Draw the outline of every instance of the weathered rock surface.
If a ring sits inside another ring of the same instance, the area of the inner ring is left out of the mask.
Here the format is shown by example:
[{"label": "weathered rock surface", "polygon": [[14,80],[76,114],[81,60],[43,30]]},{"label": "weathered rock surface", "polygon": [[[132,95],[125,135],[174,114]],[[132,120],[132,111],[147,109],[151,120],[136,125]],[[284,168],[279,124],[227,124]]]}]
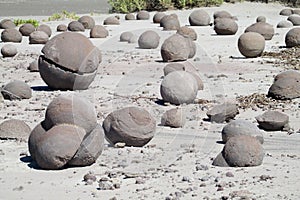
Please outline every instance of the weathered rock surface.
[{"label": "weathered rock surface", "polygon": [[271,111],[267,111],[261,115],[257,116],[256,119],[259,125],[259,127],[267,131],[279,131],[283,129],[285,125],[287,125],[289,121],[289,116],[281,112],[277,111],[273,111],[269,110]]},{"label": "weathered rock surface", "polygon": [[12,139],[23,140],[27,140],[30,134],[31,130],[30,128],[24,121],[16,119],[11,119],[5,121],[0,124],[0,139]]},{"label": "weathered rock surface", "polygon": [[29,85],[24,82],[25,81],[16,80],[10,82],[4,86],[2,87],[1,92],[4,98],[10,100],[15,100],[28,99],[32,97],[32,91]]},{"label": "weathered rock surface", "polygon": [[100,25],[95,25],[92,29],[91,27],[90,34],[90,38],[106,38],[109,34],[108,30],[104,27]]},{"label": "weathered rock surface", "polygon": [[169,110],[164,113],[161,119],[161,125],[166,126],[172,127],[174,128],[178,128],[183,127],[186,121],[186,115],[182,108],[174,108]]},{"label": "weathered rock surface", "polygon": [[238,48],[241,54],[247,58],[251,58],[258,57],[263,53],[265,46],[265,39],[261,34],[254,32],[248,32],[241,35],[238,40]]}]

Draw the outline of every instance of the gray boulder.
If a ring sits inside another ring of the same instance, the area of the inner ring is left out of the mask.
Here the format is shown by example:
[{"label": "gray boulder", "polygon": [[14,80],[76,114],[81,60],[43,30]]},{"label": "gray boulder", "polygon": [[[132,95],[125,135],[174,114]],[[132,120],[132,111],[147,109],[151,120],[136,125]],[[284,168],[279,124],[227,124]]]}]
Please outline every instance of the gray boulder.
[{"label": "gray boulder", "polygon": [[68,27],[64,24],[60,24],[58,25],[56,30],[58,31],[56,32],[64,32],[68,30]]},{"label": "gray boulder", "polygon": [[17,47],[12,44],[5,44],[1,49],[1,53],[3,57],[14,57],[18,52]]},{"label": "gray boulder", "polygon": [[125,15],[125,20],[135,20],[135,18],[134,14],[130,13],[129,13]]},{"label": "gray boulder", "polygon": [[178,128],[183,127],[186,121],[186,115],[182,109],[183,108],[174,108],[169,110],[164,113],[161,119],[161,125],[163,126],[167,126],[175,128]]},{"label": "gray boulder", "polygon": [[114,16],[113,16],[106,18],[103,23],[105,25],[119,25],[120,24],[119,19]]},{"label": "gray boulder", "polygon": [[8,19],[3,19],[0,23],[0,29],[14,29],[16,26],[12,20]]},{"label": "gray boulder", "polygon": [[35,31],[31,33],[29,37],[29,44],[46,44],[49,39],[49,37],[45,32],[41,31]]},{"label": "gray boulder", "polygon": [[206,114],[211,122],[222,123],[229,120],[234,119],[234,118],[239,112],[237,105],[233,103],[225,102],[225,103],[214,106],[212,109],[208,110]]},{"label": "gray boulder", "polygon": [[178,19],[178,16],[176,14],[173,14],[169,15],[165,15],[160,21],[160,27],[163,27],[163,30],[168,31],[174,30],[178,30],[180,27],[180,23]]},{"label": "gray boulder", "polygon": [[289,30],[285,37],[285,41],[286,47],[295,47],[300,45],[300,28],[296,27],[298,28],[294,28],[290,30]]},{"label": "gray boulder", "polygon": [[108,30],[104,27],[100,25],[95,25],[90,31],[90,38],[106,38],[109,34]]},{"label": "gray boulder", "polygon": [[145,109],[141,109],[136,107],[127,107],[122,109],[117,110],[109,114],[105,119],[103,123],[103,127],[105,132],[105,136],[110,143],[115,144],[119,142],[123,142],[128,146],[141,147],[148,143],[154,136],[156,128],[156,121]]},{"label": "gray boulder", "polygon": [[233,35],[237,32],[238,28],[238,26],[236,22],[233,19],[229,18],[219,18],[216,21],[214,28],[215,32],[219,35]]},{"label": "gray boulder", "polygon": [[139,47],[142,49],[156,49],[159,45],[160,37],[155,31],[149,30],[141,34],[138,40]]},{"label": "gray boulder", "polygon": [[1,34],[1,38],[2,42],[9,42],[20,43],[22,40],[22,35],[18,30],[14,29],[5,29]]},{"label": "gray boulder", "polygon": [[127,32],[123,32],[120,36],[120,42],[126,42],[130,41],[131,38],[135,36],[134,35],[132,32],[126,31]]},{"label": "gray boulder", "polygon": [[285,20],[282,20],[284,21],[280,21],[277,25],[277,28],[289,28],[293,27],[293,23],[289,21]]},{"label": "gray boulder", "polygon": [[19,32],[24,36],[28,36],[33,32],[34,32],[36,28],[31,24],[29,23],[25,23],[27,24],[23,24],[19,29]]},{"label": "gray boulder", "polygon": [[177,31],[177,34],[179,34],[185,37],[190,37],[193,41],[197,40],[197,34],[195,30],[186,26],[182,26],[184,27],[180,27]]},{"label": "gray boulder", "polygon": [[17,80],[9,82],[9,83],[2,87],[1,92],[4,98],[10,100],[31,99],[30,98],[32,97],[32,91],[29,85],[27,84],[23,81],[22,81]]},{"label": "gray boulder", "polygon": [[50,38],[52,34],[52,30],[51,30],[50,26],[43,24],[41,25],[35,30],[40,31],[41,31],[45,32],[48,36]]},{"label": "gray boulder", "polygon": [[5,121],[0,124],[0,139],[12,139],[23,140],[27,140],[30,134],[31,130],[30,128],[24,121],[16,119],[11,119]]},{"label": "gray boulder", "polygon": [[187,42],[186,38],[178,34],[174,34],[165,40],[161,47],[161,55],[164,62],[180,61],[184,61],[188,59],[190,54],[191,47],[190,46]]},{"label": "gray boulder", "polygon": [[285,16],[289,16],[293,14],[293,10],[289,8],[284,8],[286,9],[282,9],[279,14]]},{"label": "gray boulder", "polygon": [[209,15],[208,14],[205,10],[203,10],[199,9],[201,10],[196,10],[191,13],[189,17],[189,22],[191,26],[207,26],[209,25],[211,20]]},{"label": "gray boulder", "polygon": [[174,63],[170,63],[165,66],[163,70],[164,72],[164,76],[166,76],[170,73],[174,71],[185,71],[185,65],[181,63],[175,62]]},{"label": "gray boulder", "polygon": [[232,121],[223,127],[222,132],[222,139],[225,144],[230,138],[235,137],[241,135],[247,135],[255,137],[259,140],[262,145],[264,141],[264,140],[262,132],[259,129],[256,125],[246,120],[241,119],[237,119]]},{"label": "gray boulder", "polygon": [[161,19],[165,16],[166,16],[166,14],[162,12],[157,12],[153,17],[153,23],[160,23]]},{"label": "gray boulder", "polygon": [[95,25],[95,20],[90,16],[83,16],[79,18],[78,21],[79,22],[83,25],[85,29],[92,29]]},{"label": "gray boulder", "polygon": [[261,34],[254,32],[248,32],[241,35],[238,40],[238,48],[241,54],[247,58],[253,58],[258,57],[263,53],[265,46],[265,39]]},{"label": "gray boulder", "polygon": [[73,21],[69,23],[68,26],[68,30],[72,32],[84,32],[85,30],[85,29],[82,23],[81,23],[77,21]]},{"label": "gray boulder", "polygon": [[265,39],[266,40],[271,40],[274,35],[275,32],[273,26],[267,23],[263,22],[258,22],[254,24],[253,24],[247,28],[246,27],[245,33],[250,32],[255,32],[261,34]]},{"label": "gray boulder", "polygon": [[291,21],[294,26],[299,26],[300,24],[300,16],[297,14],[293,14],[291,15],[286,19],[289,21]]},{"label": "gray boulder", "polygon": [[136,19],[139,20],[146,20],[150,19],[150,13],[147,11],[141,10],[143,11],[139,11],[136,16]]},{"label": "gray boulder", "polygon": [[160,91],[162,97],[165,102],[169,102],[177,105],[187,103],[185,104],[193,103],[197,95],[198,87],[197,82],[193,75],[187,72],[183,71],[174,71],[165,76],[161,84]]},{"label": "gray boulder", "polygon": [[280,131],[288,124],[289,120],[289,119],[288,115],[285,114],[278,111],[266,111],[261,115],[257,116],[256,119],[259,125],[259,127],[267,131]]}]

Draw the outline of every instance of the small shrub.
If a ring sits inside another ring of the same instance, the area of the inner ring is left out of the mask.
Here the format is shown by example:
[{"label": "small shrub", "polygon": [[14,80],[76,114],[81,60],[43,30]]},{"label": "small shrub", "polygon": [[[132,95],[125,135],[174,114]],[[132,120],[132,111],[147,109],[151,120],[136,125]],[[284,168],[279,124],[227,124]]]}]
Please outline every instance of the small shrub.
[{"label": "small shrub", "polygon": [[39,21],[38,20],[30,19],[26,20],[22,19],[15,19],[14,22],[15,25],[17,26],[28,23],[32,24],[33,26],[37,28],[39,25]]},{"label": "small shrub", "polygon": [[162,11],[170,9],[174,7],[172,0],[147,0],[146,3],[146,10],[152,11],[154,10],[158,11]]},{"label": "small shrub", "polygon": [[79,15],[78,17],[75,13],[66,11],[67,10],[64,10],[60,13],[55,13],[52,15],[46,20],[43,21],[55,21],[67,19],[77,20],[79,19]]},{"label": "small shrub", "polygon": [[146,5],[146,0],[109,0],[109,3],[112,7],[112,12],[125,13],[129,13],[142,10],[143,9],[145,9]]}]

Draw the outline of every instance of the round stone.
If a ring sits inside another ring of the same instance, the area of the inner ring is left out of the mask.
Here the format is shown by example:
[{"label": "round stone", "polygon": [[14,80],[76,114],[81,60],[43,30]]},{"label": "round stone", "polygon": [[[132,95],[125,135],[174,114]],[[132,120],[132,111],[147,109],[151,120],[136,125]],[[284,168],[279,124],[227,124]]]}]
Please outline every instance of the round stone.
[{"label": "round stone", "polygon": [[289,120],[289,119],[288,115],[278,111],[273,111],[269,110],[271,111],[267,111],[261,115],[257,116],[256,119],[259,125],[259,127],[267,131],[281,131],[284,127],[284,126],[288,124]]},{"label": "round stone", "polygon": [[123,32],[120,36],[120,42],[128,42],[134,35],[132,32],[126,31],[127,32]]},{"label": "round stone", "polygon": [[129,13],[125,15],[125,20],[135,20],[135,15],[131,13]]},{"label": "round stone", "polygon": [[49,39],[49,37],[45,32],[41,31],[35,31],[31,33],[29,37],[29,44],[46,44],[46,43]]},{"label": "round stone", "polygon": [[0,29],[14,29],[16,26],[12,20],[8,19],[3,19],[0,23]]},{"label": "round stone", "polygon": [[139,108],[135,107],[127,107],[122,109],[115,111],[109,114],[105,119],[103,123],[103,127],[105,132],[106,137],[110,143],[115,144],[120,142],[124,143],[128,146],[141,147],[148,143],[153,137],[155,133],[156,127],[156,122],[154,118],[149,114],[149,112],[144,109]]},{"label": "round stone", "polygon": [[196,10],[192,12],[189,17],[189,22],[191,26],[208,26],[210,23],[210,19],[211,21],[210,17],[206,11],[202,10]]},{"label": "round stone", "polygon": [[219,18],[217,19],[215,24],[214,29],[218,36],[219,35],[233,35],[237,32],[238,28],[238,26],[236,22],[233,19],[229,18]]},{"label": "round stone", "polygon": [[285,20],[282,20],[284,21],[280,21],[277,25],[277,28],[289,28],[293,27],[293,23],[289,21]]},{"label": "round stone", "polygon": [[64,32],[68,30],[68,28],[65,24],[61,24],[57,26],[57,32]]},{"label": "round stone", "polygon": [[150,15],[148,11],[147,11],[141,10],[143,11],[139,11],[136,16],[136,19],[139,20],[148,20],[150,17]]},{"label": "round stone", "polygon": [[153,17],[153,23],[160,23],[161,19],[165,16],[166,16],[166,14],[162,12],[157,12]]},{"label": "round stone", "polygon": [[106,38],[109,34],[109,33],[106,29],[106,28],[100,25],[96,25],[91,29],[90,34],[90,38]]},{"label": "round stone", "polygon": [[297,14],[293,14],[289,16],[287,20],[293,22],[291,23],[295,26],[300,26],[300,16]]},{"label": "round stone", "polygon": [[32,97],[32,91],[29,85],[27,84],[23,81],[18,80],[14,80],[3,86],[1,92],[4,98],[9,100],[13,100],[28,99]]},{"label": "round stone", "polygon": [[174,71],[185,71],[185,65],[181,63],[173,62],[175,63],[170,63],[165,66],[163,70],[164,72],[164,76],[165,76]]},{"label": "round stone", "polygon": [[79,22],[83,24],[81,25],[83,25],[85,29],[92,29],[95,25],[95,20],[90,16],[83,16],[79,18],[78,21]]},{"label": "round stone", "polygon": [[113,16],[106,18],[103,23],[105,25],[119,25],[120,24],[119,20],[114,16]]},{"label": "round stone", "polygon": [[139,47],[142,49],[154,49],[158,47],[159,45],[160,38],[158,34],[154,31],[150,30],[149,31],[145,31],[145,32],[141,34],[138,40]]},{"label": "round stone", "polygon": [[5,29],[1,34],[1,38],[2,42],[9,42],[20,43],[22,40],[22,35],[18,30],[14,29]]},{"label": "round stone", "polygon": [[247,135],[255,137],[259,140],[262,145],[264,141],[264,140],[262,132],[260,131],[256,125],[246,120],[241,119],[237,119],[230,122],[225,126],[224,127],[222,131],[222,139],[225,144],[230,138],[235,137],[241,135]]},{"label": "round stone", "polygon": [[293,10],[288,8],[284,9],[282,9],[279,14],[285,16],[289,16],[293,14]]},{"label": "round stone", "polygon": [[[194,77],[190,73],[183,71],[174,71],[165,76],[161,84],[160,91],[162,97],[165,102],[169,102],[177,105],[187,103],[185,104],[193,103],[197,95],[198,87],[197,82]],[[180,83],[182,84],[177,84]]]},{"label": "round stone", "polygon": [[221,18],[232,18],[232,16],[228,11],[222,10],[220,11],[218,11],[214,12],[213,17],[214,19]]},{"label": "round stone", "polygon": [[164,62],[180,61],[184,61],[187,60],[190,54],[190,46],[187,42],[186,38],[178,34],[174,34],[165,40],[161,47],[161,55]]},{"label": "round stone", "polygon": [[81,23],[77,21],[73,21],[69,23],[68,26],[68,30],[74,32],[84,32],[85,30],[85,29],[82,23]]},{"label": "round stone", "polygon": [[29,23],[25,23],[27,24],[23,24],[19,29],[19,32],[24,36],[28,36],[33,32],[35,31],[35,27],[31,24]]},{"label": "round stone", "polygon": [[5,44],[1,49],[1,53],[3,57],[14,57],[18,52],[17,47],[12,44]]},{"label": "round stone", "polygon": [[177,34],[179,34],[185,37],[190,37],[193,41],[197,40],[197,34],[195,30],[186,26],[182,26],[184,27],[180,27],[177,31]]},{"label": "round stone", "polygon": [[12,139],[23,140],[27,140],[30,134],[31,130],[30,128],[24,121],[16,119],[11,119],[5,121],[0,124],[0,139]]},{"label": "round stone", "polygon": [[41,31],[45,32],[48,36],[50,38],[52,34],[52,30],[51,30],[50,26],[43,24],[41,25],[37,28],[37,31]]},{"label": "round stone", "polygon": [[171,14],[173,15],[167,15],[163,17],[160,21],[160,26],[164,28],[162,29],[166,31],[174,30],[178,30],[180,27],[180,23],[176,14]]},{"label": "round stone", "polygon": [[265,39],[266,40],[271,40],[274,35],[275,32],[273,26],[267,23],[263,22],[260,22],[253,24],[247,28],[246,27],[245,33],[250,32],[255,32],[261,34]]},{"label": "round stone", "polygon": [[296,27],[298,28],[294,28],[290,30],[289,30],[285,37],[285,41],[286,47],[295,47],[300,45],[300,28]]},{"label": "round stone", "polygon": [[238,48],[241,54],[246,57],[249,58],[259,57],[263,52],[265,47],[265,39],[261,34],[254,32],[248,32],[241,35],[238,40]]},{"label": "round stone", "polygon": [[161,125],[166,126],[172,127],[174,128],[178,128],[183,127],[186,121],[186,116],[184,112],[181,108],[174,108],[169,110],[164,113],[161,119]]}]

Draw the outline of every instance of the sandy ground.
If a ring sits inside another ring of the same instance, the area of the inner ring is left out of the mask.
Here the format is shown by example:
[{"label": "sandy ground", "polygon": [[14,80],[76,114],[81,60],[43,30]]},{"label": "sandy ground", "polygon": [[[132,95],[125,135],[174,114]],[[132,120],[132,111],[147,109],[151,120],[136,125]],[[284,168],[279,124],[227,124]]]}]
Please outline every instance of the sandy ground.
[{"label": "sandy ground", "polygon": [[[93,43],[102,50],[103,60],[99,68],[98,75],[87,91],[74,91],[88,98],[95,104],[99,124],[113,110],[131,105],[145,107],[157,120],[157,133],[151,142],[143,148],[112,148],[106,142],[106,147],[102,154],[94,165],[81,168],[70,168],[58,171],[46,171],[33,168],[28,161],[30,159],[26,142],[0,141],[0,199],[111,199],[163,199],[170,197],[180,199],[224,199],[228,197],[238,199],[300,199],[300,179],[298,168],[300,164],[300,134],[296,133],[289,135],[285,132],[264,132],[265,157],[262,166],[247,168],[223,168],[211,166],[212,160],[224,147],[220,143],[223,124],[215,124],[203,120],[206,116],[206,111],[215,103],[183,105],[187,113],[187,122],[184,128],[176,129],[159,126],[161,115],[173,105],[162,105],[151,99],[156,96],[160,100],[159,86],[162,80],[165,63],[161,63],[160,49],[148,50],[139,49],[136,44],[121,43],[118,38],[123,31],[131,31],[138,35],[147,30],[154,30],[161,36],[161,45],[163,40],[174,33],[164,31],[150,21],[125,21],[121,14],[121,26],[107,26],[109,37],[105,39],[92,39]],[[204,83],[204,90],[198,93],[199,99],[221,102],[256,93],[266,94],[276,74],[286,70],[282,67],[275,67],[264,58],[244,59],[237,50],[237,39],[247,26],[255,22],[256,17],[262,15],[267,16],[267,21],[275,27],[278,22],[286,17],[280,16],[279,11],[284,7],[278,4],[240,3],[236,4],[225,4],[220,7],[203,8],[212,16],[214,11],[225,9],[238,18],[239,32],[233,36],[216,36],[212,27],[192,27],[198,32],[197,55],[186,63],[190,70],[198,72]],[[32,128],[43,119],[47,105],[55,97],[64,93],[74,93],[70,91],[48,91],[38,73],[30,73],[26,68],[40,53],[42,45],[28,45],[28,38],[24,38],[21,44],[16,44],[20,53],[15,58],[0,58],[0,86],[14,79],[25,80],[33,89],[33,96],[30,100],[14,101],[5,101],[0,114],[0,122],[13,118],[24,120]],[[120,189],[109,191],[98,190],[98,183],[86,186],[82,177],[91,170],[99,178],[111,176],[115,182],[120,182]],[[296,131],[300,129],[299,112],[299,99],[278,108],[290,116],[290,125]],[[275,37],[266,43],[266,51],[278,51],[279,47],[284,45],[284,37],[288,29],[275,29]],[[236,117],[255,122],[255,116],[264,112],[265,108],[240,110],[240,114]],[[188,25],[188,17],[192,10],[170,11],[168,13],[176,12],[182,25]],[[69,20],[45,23],[51,26],[54,33],[57,25],[63,23],[67,24]],[[101,24],[108,15],[94,15],[97,24]],[[143,179],[144,183],[136,184],[136,179]],[[34,17],[39,20],[46,19],[47,16]],[[233,177],[226,176],[226,172],[231,172]],[[90,35],[86,30],[85,35]],[[0,48],[5,44],[0,43]]]}]

